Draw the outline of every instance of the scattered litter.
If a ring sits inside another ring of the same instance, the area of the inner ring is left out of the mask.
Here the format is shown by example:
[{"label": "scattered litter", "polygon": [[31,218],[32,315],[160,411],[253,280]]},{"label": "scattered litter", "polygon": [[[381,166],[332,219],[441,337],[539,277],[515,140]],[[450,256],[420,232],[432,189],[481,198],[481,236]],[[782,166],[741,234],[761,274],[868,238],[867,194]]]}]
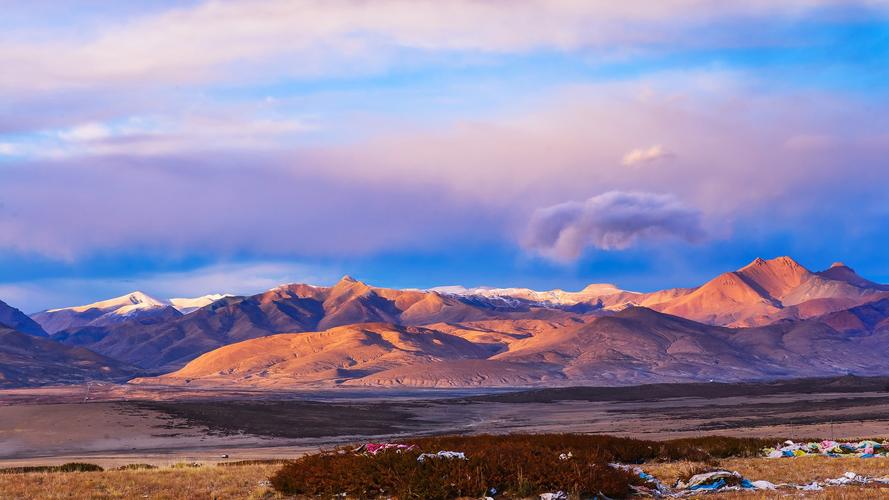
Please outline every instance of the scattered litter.
[{"label": "scattered litter", "polygon": [[562,491],[558,491],[553,493],[552,492],[540,494],[539,496],[539,500],[568,500],[569,497],[568,494]]},{"label": "scattered litter", "polygon": [[773,490],[777,489],[776,485],[768,481],[764,480],[759,480],[755,481],[750,482],[754,488],[761,490]]},{"label": "scattered litter", "polygon": [[889,485],[889,476],[877,478],[859,475],[853,472],[847,472],[841,477],[802,485],[786,483],[775,484],[764,480],[750,481],[737,472],[722,470],[694,475],[686,482],[679,480],[674,488],[670,488],[638,467],[620,464],[610,464],[611,467],[632,472],[645,481],[645,486],[631,486],[638,496],[678,498],[713,492],[719,492],[761,490],[775,490],[784,488],[805,491],[820,491],[827,487],[837,487],[851,485],[864,485],[876,483]]},{"label": "scattered litter", "polygon": [[559,460],[561,461],[565,461],[569,460],[574,457],[573,456],[572,452],[569,451],[568,453],[563,453],[559,455]]},{"label": "scattered litter", "polygon": [[816,480],[811,483],[805,485],[797,486],[797,489],[804,491],[819,491],[823,490],[823,489]]},{"label": "scattered litter", "polygon": [[722,470],[694,475],[690,478],[687,483],[680,480],[676,483],[676,488],[680,490],[687,490],[691,491],[702,490],[713,491],[718,490],[729,491],[727,490],[750,489],[756,488],[753,484],[737,472]]},{"label": "scattered litter", "polygon": [[858,475],[853,472],[845,472],[844,475],[838,478],[825,480],[825,483],[832,486],[838,486],[852,484],[856,483],[863,484],[867,484],[869,478],[862,476]]},{"label": "scattered litter", "polygon": [[417,459],[418,462],[423,462],[427,459],[438,458],[449,459],[453,459],[468,460],[463,452],[447,451],[440,451],[437,453],[424,453],[419,455]]},{"label": "scattered litter", "polygon": [[627,465],[612,463],[611,467],[634,473],[645,481],[645,486],[631,485],[631,488],[638,494],[644,496],[651,496],[655,497],[666,496],[671,496],[671,490],[663,483],[653,476],[643,471],[641,468]]},{"label": "scattered litter", "polygon": [[364,453],[372,455],[376,455],[385,451],[394,451],[398,453],[417,450],[419,448],[415,445],[411,445],[395,443],[366,443],[353,450],[356,453]]},{"label": "scattered litter", "polygon": [[889,456],[889,442],[878,442],[870,440],[865,440],[857,442],[848,442],[842,443],[831,440],[826,440],[818,442],[798,443],[789,440],[780,445],[762,450],[762,454],[769,458],[797,457],[817,455],[836,457],[843,456],[847,457],[854,456],[864,458],[885,457]]},{"label": "scattered litter", "polygon": [[258,481],[258,486],[260,487],[267,488],[272,486],[272,484],[270,480],[266,479],[263,479]]}]

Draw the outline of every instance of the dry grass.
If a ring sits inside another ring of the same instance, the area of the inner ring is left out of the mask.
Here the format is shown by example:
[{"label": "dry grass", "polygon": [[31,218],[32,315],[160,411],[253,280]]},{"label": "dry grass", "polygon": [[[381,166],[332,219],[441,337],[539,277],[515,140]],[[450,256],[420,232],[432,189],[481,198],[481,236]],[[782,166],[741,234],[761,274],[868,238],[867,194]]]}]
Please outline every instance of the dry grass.
[{"label": "dry grass", "polygon": [[102,472],[46,472],[0,475],[0,499],[137,499],[142,498],[175,500],[208,499],[269,499],[281,497],[270,488],[261,484],[281,466],[273,464],[254,464],[228,467],[209,466],[182,468],[166,467],[150,470],[110,470]]},{"label": "dry grass", "polygon": [[[282,468],[280,463],[271,461],[228,464],[224,466],[178,467],[170,466],[153,469],[109,470],[101,472],[41,472],[0,474],[0,499],[94,499],[129,498],[174,499],[285,499],[264,483]],[[889,459],[806,457],[791,459],[746,458],[710,458],[705,461],[689,461],[647,462],[642,468],[668,484],[692,472],[716,467],[737,471],[751,480],[764,479],[776,483],[784,482],[803,483],[837,477],[848,471],[871,476],[889,475]],[[820,492],[806,492],[805,498],[837,499],[889,498],[889,487],[836,487]],[[790,490],[774,492],[731,493],[706,496],[719,499],[801,497],[803,493]],[[621,454],[649,454],[647,445],[638,447],[639,442],[631,441]],[[432,438],[420,441],[432,447],[461,444],[449,438]],[[723,454],[722,442],[709,441],[705,449]],[[552,449],[562,449],[571,443],[557,440],[562,438],[550,437]],[[735,452],[744,453],[746,447],[740,447]],[[482,440],[477,446],[490,445]],[[560,462],[555,467],[567,465]]]},{"label": "dry grass", "polygon": [[[736,471],[751,480],[765,480],[775,483],[793,483],[800,484],[840,477],[849,470],[861,475],[880,477],[889,474],[889,458],[862,459],[853,457],[839,457],[835,458],[814,456],[790,459],[740,458],[723,459],[716,462],[717,468]],[[713,463],[678,461],[672,462],[647,464],[642,466],[644,470],[670,485],[674,484],[677,479],[687,476],[690,471],[713,470]],[[889,487],[883,486],[853,487],[832,487],[821,492],[805,492],[805,498],[834,499],[881,498],[889,498]],[[731,493],[718,495],[718,498],[773,498],[803,495],[793,490],[780,490],[775,492]]]},{"label": "dry grass", "polygon": [[[849,470],[865,476],[884,476],[889,474],[889,458],[876,458],[868,459],[812,456],[806,457],[779,459],[749,458],[734,458],[722,459],[717,462],[719,468],[735,471],[752,480],[767,480],[774,483],[809,483],[813,481],[839,477]],[[697,462],[680,461],[674,462],[645,464],[642,468],[647,472],[671,485],[679,478],[687,475],[688,471],[698,468],[713,469],[712,465]]]},{"label": "dry grass", "polygon": [[773,492],[752,492],[748,493],[740,492],[734,492],[715,495],[709,495],[699,498],[717,498],[721,500],[730,500],[741,499],[745,500],[752,499],[795,498],[802,498],[820,500],[846,500],[869,499],[882,499],[889,498],[889,488],[863,487],[836,487],[838,488],[826,489],[820,492],[801,492],[789,490],[781,490]]}]

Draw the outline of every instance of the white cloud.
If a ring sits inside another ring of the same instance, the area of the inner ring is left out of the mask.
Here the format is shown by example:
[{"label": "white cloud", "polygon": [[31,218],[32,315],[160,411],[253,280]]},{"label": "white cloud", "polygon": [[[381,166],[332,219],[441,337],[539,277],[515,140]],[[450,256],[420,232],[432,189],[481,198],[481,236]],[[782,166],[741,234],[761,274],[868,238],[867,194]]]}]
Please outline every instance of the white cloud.
[{"label": "white cloud", "polygon": [[669,236],[676,237],[689,241],[699,240],[703,235],[700,212],[687,206],[671,195],[637,192],[625,192],[613,191],[592,197],[582,202],[571,201],[536,210],[530,220],[525,242],[526,247],[556,261],[569,262],[577,259],[586,248],[597,248],[605,250],[621,250],[629,248],[639,239]]},{"label": "white cloud", "polygon": [[112,133],[109,127],[103,124],[93,122],[79,125],[59,132],[59,137],[65,141],[76,142],[88,142],[101,140],[110,137]]},{"label": "white cloud", "polygon": [[634,166],[642,164],[651,163],[668,159],[675,157],[675,154],[667,150],[662,145],[655,145],[648,148],[641,148],[634,149],[625,154],[622,159],[623,166]]},{"label": "white cloud", "polygon": [[16,147],[10,144],[10,152],[5,153],[0,143],[0,154],[13,154],[56,159],[77,156],[125,155],[130,156],[170,155],[197,150],[213,150],[250,149],[256,151],[292,144],[294,136],[318,130],[318,125],[299,117],[279,117],[245,116],[237,114],[236,110],[223,109],[210,112],[159,117],[153,116],[134,116],[112,123],[91,122],[60,130],[45,131],[24,145]]},{"label": "white cloud", "polygon": [[[0,67],[17,69],[0,73],[0,85],[27,91],[114,84],[121,82],[140,84],[156,82],[177,83],[300,74],[304,75],[372,71],[402,62],[405,49],[424,53],[462,51],[493,53],[517,53],[543,49],[566,51],[597,49],[608,52],[670,44],[674,46],[706,44],[708,31],[700,33],[694,29],[732,18],[797,18],[831,6],[886,8],[885,1],[822,0],[748,1],[663,0],[656,2],[621,2],[578,0],[503,2],[412,0],[379,0],[372,2],[345,0],[271,0],[263,2],[233,1],[209,2],[131,18],[105,29],[63,37],[65,41],[27,42],[0,37]],[[719,43],[749,44],[751,37],[740,30],[736,33],[720,31]],[[246,66],[250,71],[232,71],[231,65]]]}]

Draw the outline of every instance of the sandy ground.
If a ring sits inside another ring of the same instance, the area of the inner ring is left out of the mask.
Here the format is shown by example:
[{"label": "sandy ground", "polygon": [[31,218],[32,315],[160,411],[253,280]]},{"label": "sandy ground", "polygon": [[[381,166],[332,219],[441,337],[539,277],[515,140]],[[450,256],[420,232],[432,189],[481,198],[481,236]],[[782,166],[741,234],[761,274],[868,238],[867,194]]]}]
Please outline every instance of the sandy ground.
[{"label": "sandy ground", "polygon": [[174,417],[159,412],[147,410],[123,403],[68,404],[44,404],[0,407],[0,463],[55,463],[90,457],[103,457],[104,463],[116,462],[119,455],[125,463],[141,462],[143,458],[151,456],[151,462],[179,461],[192,456],[205,459],[222,454],[217,449],[231,447],[265,447],[272,441],[268,438],[237,434],[222,436],[214,435],[201,428],[186,425]]},{"label": "sandy ground", "polygon": [[166,394],[135,402],[124,387],[92,388],[87,400],[84,388],[44,389],[0,394],[0,466],[51,464],[79,460],[111,466],[133,463],[167,464],[184,461],[208,462],[289,457],[338,444],[434,433],[583,432],[661,439],[709,434],[791,438],[835,438],[889,435],[889,394],[882,392],[759,395],[755,396],[656,398],[647,396],[631,401],[590,401],[506,402],[465,397],[455,393],[402,393],[381,392],[304,394],[272,395],[218,394],[211,400]]}]

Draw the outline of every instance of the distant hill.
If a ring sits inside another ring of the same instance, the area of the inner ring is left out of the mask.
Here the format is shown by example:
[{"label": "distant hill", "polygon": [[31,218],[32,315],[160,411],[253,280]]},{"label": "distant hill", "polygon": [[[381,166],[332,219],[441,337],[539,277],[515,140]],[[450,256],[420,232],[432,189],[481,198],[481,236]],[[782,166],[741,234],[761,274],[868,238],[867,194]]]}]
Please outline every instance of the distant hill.
[{"label": "distant hill", "polygon": [[[57,315],[39,317],[54,328],[69,322],[73,325],[53,333],[51,339],[68,345],[84,347],[120,362],[157,372],[182,371],[155,379],[151,383],[229,384],[274,387],[348,385],[445,387],[551,385],[590,383],[602,385],[718,380],[731,381],[842,374],[889,374],[882,357],[889,342],[889,287],[862,278],[845,265],[836,264],[826,271],[812,272],[787,256],[769,260],[758,259],[736,271],[725,273],[699,287],[643,293],[622,290],[612,285],[591,285],[580,291],[446,287],[433,290],[402,290],[374,287],[347,276],[329,288],[300,284],[285,285],[248,297],[207,297],[186,304],[195,308],[185,316],[164,302],[137,293],[85,306],[47,311]],[[169,309],[169,316],[155,314]]]},{"label": "distant hill", "polygon": [[621,290],[612,285],[591,285],[578,292],[567,292],[560,290],[541,292],[518,288],[479,288],[445,287],[438,289],[443,292],[483,300],[496,300],[518,302],[532,301],[540,305],[578,311],[599,309],[616,310],[629,306],[643,306],[708,324],[737,327],[766,325],[777,321],[806,319],[833,311],[837,311],[889,296],[889,286],[878,284],[863,278],[842,263],[836,263],[829,270],[812,272],[788,256],[769,260],[757,259],[739,270],[722,274],[697,288],[670,289],[649,293],[640,293]]},{"label": "distant hill", "polygon": [[570,313],[529,305],[518,307],[502,307],[429,292],[389,289],[372,287],[346,276],[332,287],[317,287],[306,285],[286,285],[249,297],[226,297],[180,318],[153,324],[122,323],[97,327],[70,328],[53,334],[53,338],[69,344],[84,346],[108,356],[146,368],[178,368],[201,354],[231,343],[278,333],[293,333],[325,330],[333,327],[358,323],[379,322],[401,325],[420,325],[439,322],[461,322],[500,317],[562,317]]},{"label": "distant hill", "polygon": [[145,323],[159,322],[179,317],[182,314],[167,302],[153,298],[142,292],[137,291],[126,295],[86,305],[53,309],[33,314],[32,318],[51,334],[68,329],[91,326],[96,327],[108,326],[120,323],[134,321]]},{"label": "distant hill", "polygon": [[134,383],[146,384],[232,386],[278,389],[340,385],[357,386],[451,387],[507,386],[614,385],[666,382],[762,380],[847,374],[874,375],[889,373],[885,361],[885,346],[889,344],[889,298],[842,313],[834,313],[804,321],[779,323],[763,327],[735,329],[708,325],[634,306],[608,316],[587,316],[564,321],[524,320],[485,320],[455,324],[437,324],[419,328],[379,323],[350,325],[314,333],[276,335],[229,345],[200,356],[180,370],[162,377],[137,379]]},{"label": "distant hill", "polygon": [[758,259],[739,270],[721,275],[686,295],[651,306],[656,310],[706,323],[727,326],[758,326],[789,319],[803,319],[848,308],[884,297],[889,297],[889,287],[873,283],[860,277],[851,269],[840,264],[820,273],[813,273],[789,257],[781,257],[771,260]]},{"label": "distant hill", "polygon": [[4,327],[34,336],[45,337],[49,334],[37,323],[21,311],[0,300],[0,327]]},{"label": "distant hill", "polygon": [[0,327],[0,388],[80,383],[90,380],[105,380],[124,381],[137,372],[134,368],[83,348],[67,346],[51,340]]}]

